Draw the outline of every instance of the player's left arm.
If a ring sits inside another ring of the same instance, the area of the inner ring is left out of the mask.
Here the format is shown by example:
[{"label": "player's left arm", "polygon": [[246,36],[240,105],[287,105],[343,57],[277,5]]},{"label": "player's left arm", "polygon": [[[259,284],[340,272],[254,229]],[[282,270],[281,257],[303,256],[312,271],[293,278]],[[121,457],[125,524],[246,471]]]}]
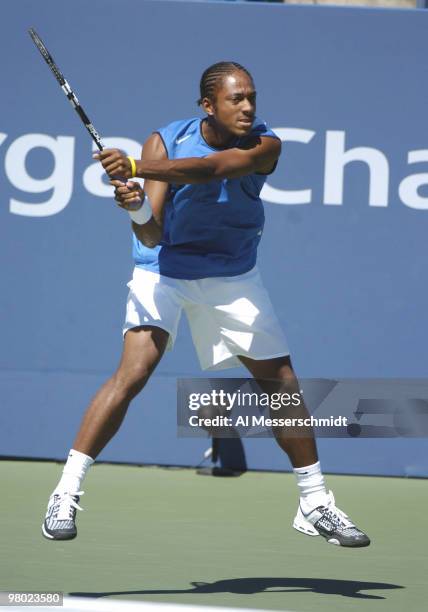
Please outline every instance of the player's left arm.
[{"label": "player's left arm", "polygon": [[[220,180],[226,178],[237,178],[254,173],[268,174],[272,170],[281,152],[281,141],[276,138],[258,136],[248,140],[245,147],[240,148],[236,147],[212,154],[205,157],[192,157],[180,159],[152,160],[145,159],[136,161],[136,176],[146,179],[171,183],[184,184],[206,183],[212,180]],[[107,149],[95,155],[100,160],[107,173],[112,176],[116,175],[131,178],[131,165],[129,159],[119,151],[114,149]]]}]

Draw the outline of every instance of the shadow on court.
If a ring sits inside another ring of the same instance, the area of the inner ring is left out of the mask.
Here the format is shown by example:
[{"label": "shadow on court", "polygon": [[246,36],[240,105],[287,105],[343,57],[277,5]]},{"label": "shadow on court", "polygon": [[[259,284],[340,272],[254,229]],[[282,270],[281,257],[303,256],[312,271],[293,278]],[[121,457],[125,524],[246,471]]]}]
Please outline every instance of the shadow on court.
[{"label": "shadow on court", "polygon": [[265,578],[241,578],[217,581],[212,583],[200,582],[191,582],[193,588],[178,590],[144,590],[91,593],[87,592],[77,592],[69,593],[70,596],[87,597],[100,597],[134,595],[150,595],[197,594],[230,593],[243,595],[270,592],[312,592],[320,594],[338,595],[351,598],[384,600],[385,597],[378,595],[361,593],[360,591],[394,589],[406,588],[400,585],[385,583],[341,580],[308,578]]}]

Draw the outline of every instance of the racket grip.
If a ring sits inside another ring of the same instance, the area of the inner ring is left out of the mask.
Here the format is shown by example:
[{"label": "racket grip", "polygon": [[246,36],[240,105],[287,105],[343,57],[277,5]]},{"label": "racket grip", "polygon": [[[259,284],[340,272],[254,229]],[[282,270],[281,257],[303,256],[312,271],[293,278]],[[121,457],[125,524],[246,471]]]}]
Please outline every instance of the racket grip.
[{"label": "racket grip", "polygon": [[112,180],[116,180],[122,182],[125,186],[129,179],[123,178],[125,177],[111,176],[110,179]]}]

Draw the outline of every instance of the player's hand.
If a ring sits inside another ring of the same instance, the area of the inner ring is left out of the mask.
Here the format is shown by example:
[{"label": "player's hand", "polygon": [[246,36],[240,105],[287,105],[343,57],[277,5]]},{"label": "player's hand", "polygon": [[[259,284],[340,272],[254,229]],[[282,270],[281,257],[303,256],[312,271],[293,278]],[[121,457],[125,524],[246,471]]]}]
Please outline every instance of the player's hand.
[{"label": "player's hand", "polygon": [[93,158],[99,160],[106,172],[111,177],[126,178],[131,178],[132,176],[131,162],[124,153],[117,149],[105,149],[102,151],[98,152],[93,155]]},{"label": "player's hand", "polygon": [[129,210],[138,210],[144,201],[145,195],[144,191],[139,183],[131,181],[124,182],[117,180],[111,180],[109,183],[115,187],[115,199],[119,207]]}]

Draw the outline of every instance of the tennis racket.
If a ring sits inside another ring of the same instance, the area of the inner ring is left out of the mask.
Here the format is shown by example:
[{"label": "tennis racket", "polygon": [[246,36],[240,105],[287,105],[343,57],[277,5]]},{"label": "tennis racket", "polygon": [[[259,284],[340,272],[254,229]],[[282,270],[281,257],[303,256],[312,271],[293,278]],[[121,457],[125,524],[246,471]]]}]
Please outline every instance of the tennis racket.
[{"label": "tennis racket", "polygon": [[49,67],[57,81],[73,107],[76,111],[85,127],[89,133],[99,150],[102,151],[104,148],[101,138],[86,114],[79,102],[77,97],[73,91],[54,61],[51,55],[41,39],[32,27],[29,31],[31,38]]}]

